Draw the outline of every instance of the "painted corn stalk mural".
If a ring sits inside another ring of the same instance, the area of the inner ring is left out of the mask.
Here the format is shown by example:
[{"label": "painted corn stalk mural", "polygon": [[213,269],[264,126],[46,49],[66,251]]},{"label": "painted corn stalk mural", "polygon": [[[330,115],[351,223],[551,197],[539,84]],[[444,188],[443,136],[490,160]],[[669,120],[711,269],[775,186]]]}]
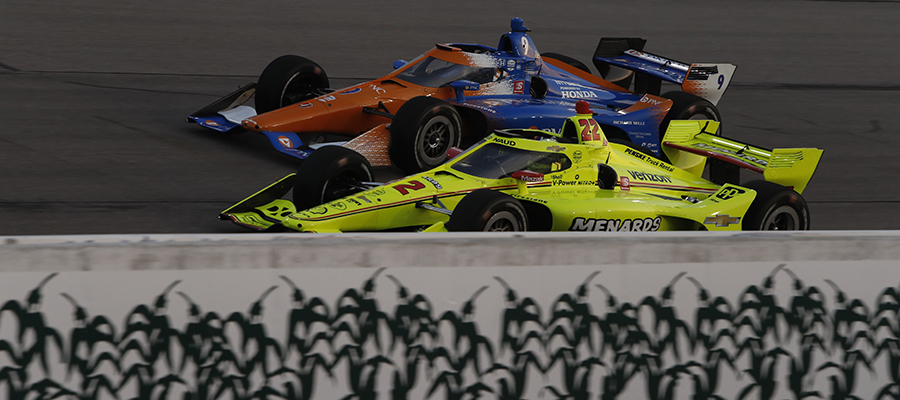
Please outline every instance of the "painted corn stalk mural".
[{"label": "painted corn stalk mural", "polygon": [[[843,290],[839,278],[806,282],[790,265],[775,265],[739,290],[716,292],[706,274],[673,269],[656,289],[639,292],[605,279],[601,270],[584,270],[566,291],[547,293],[540,281],[526,289],[512,282],[522,280],[513,267],[482,279],[464,279],[461,287],[435,294],[408,270],[362,270],[361,280],[332,282],[331,297],[309,294],[322,288],[301,269],[267,273],[257,291],[232,290],[217,295],[239,305],[224,312],[220,303],[205,304],[186,287],[192,281],[215,293],[216,279],[199,273],[179,278],[177,271],[141,283],[141,288],[155,292],[142,301],[122,304],[123,297],[67,281],[75,273],[29,275],[29,286],[4,287],[0,323],[0,398],[12,400],[41,399],[145,399],[212,400],[217,399],[356,400],[451,399],[652,399],[900,399],[900,288],[888,286],[872,292],[869,298],[854,298]],[[120,315],[98,314],[93,308],[129,310]],[[43,311],[51,305],[64,313]]]}]

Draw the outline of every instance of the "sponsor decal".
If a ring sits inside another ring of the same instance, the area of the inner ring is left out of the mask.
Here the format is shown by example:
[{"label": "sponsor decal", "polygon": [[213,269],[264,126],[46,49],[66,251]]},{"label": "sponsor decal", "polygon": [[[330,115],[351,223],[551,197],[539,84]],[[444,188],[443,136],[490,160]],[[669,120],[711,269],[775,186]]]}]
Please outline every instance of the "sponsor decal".
[{"label": "sponsor decal", "polygon": [[508,70],[509,68],[510,70],[514,69],[516,65],[516,61],[511,59],[509,61],[508,59],[506,65]]},{"label": "sponsor decal", "polygon": [[354,198],[350,198],[346,200],[348,202],[356,205],[357,206],[362,206],[362,203],[357,200]]},{"label": "sponsor decal", "polygon": [[278,138],[278,142],[283,146],[288,148],[292,148],[294,147],[292,143],[291,139],[285,136],[279,136]]},{"label": "sponsor decal", "polygon": [[441,190],[443,189],[442,185],[432,178],[430,177],[422,177],[426,180],[433,185],[436,189]]},{"label": "sponsor decal", "polygon": [[746,193],[746,191],[742,189],[734,187],[724,187],[718,191],[715,195],[716,198],[723,200],[728,200],[738,195]]},{"label": "sponsor decal", "polygon": [[562,98],[596,98],[598,97],[595,92],[589,91],[562,91],[561,94]]},{"label": "sponsor decal", "polygon": [[359,88],[357,88],[347,91],[339,93],[337,94],[342,95],[343,95],[359,93],[362,89],[358,87]]},{"label": "sponsor decal", "polygon": [[624,191],[629,191],[630,189],[630,182],[629,178],[625,176],[621,176],[620,179],[620,189]]},{"label": "sponsor decal", "polygon": [[[327,212],[327,208],[323,206],[317,206],[306,211],[312,214],[319,215],[323,214]],[[293,219],[293,214],[292,217]]]},{"label": "sponsor decal", "polygon": [[711,150],[728,154],[744,160],[759,164],[764,166],[768,166],[768,160],[755,157],[741,152],[742,150],[737,152],[712,145],[707,144],[703,143],[698,143],[693,145],[693,147],[703,149]]},{"label": "sponsor decal", "polygon": [[221,125],[212,120],[206,120],[205,123],[206,125],[213,126],[219,126]]},{"label": "sponsor decal", "polygon": [[556,175],[551,175],[550,178],[552,180],[562,179],[563,174],[554,174]]},{"label": "sponsor decal", "polygon": [[543,204],[548,204],[548,201],[541,199],[531,197],[523,196],[516,194],[510,194],[511,197],[515,198]]},{"label": "sponsor decal", "polygon": [[503,104],[504,103],[500,101],[490,100],[485,100],[481,102],[483,103],[483,104],[494,107],[499,106]]},{"label": "sponsor decal", "polygon": [[641,232],[658,231],[661,221],[660,217],[651,218],[623,219],[598,219],[577,217],[573,221],[568,231],[591,231],[598,232],[602,231],[611,232]]},{"label": "sponsor decal", "polygon": [[514,82],[513,90],[513,94],[523,94],[524,92],[524,86],[525,82],[521,80],[519,80]]},{"label": "sponsor decal", "polygon": [[336,202],[329,204],[333,207],[338,211],[343,211],[347,209],[346,203],[345,205],[343,201],[338,201],[340,202]]},{"label": "sponsor decal", "polygon": [[579,163],[581,160],[583,156],[582,152],[579,150],[577,150],[572,154],[574,163]]},{"label": "sponsor decal", "polygon": [[613,121],[614,126],[615,125],[627,125],[644,126],[646,122],[640,121]]},{"label": "sponsor decal", "polygon": [[332,101],[333,101],[337,98],[336,97],[332,95],[329,95],[322,98],[316,99],[319,101],[325,103]]},{"label": "sponsor decal", "polygon": [[740,222],[741,217],[732,217],[727,214],[721,214],[714,217],[706,217],[703,224],[713,224],[717,227],[726,227],[732,224],[736,224]]},{"label": "sponsor decal", "polygon": [[655,106],[662,104],[664,102],[661,100],[656,100],[645,96],[638,100],[642,103],[646,103]]},{"label": "sponsor decal", "polygon": [[672,183],[672,181],[669,177],[662,175],[648,173],[637,171],[628,170],[627,172],[635,179],[641,181],[653,182]]},{"label": "sponsor decal", "polygon": [[674,167],[662,161],[637,151],[630,148],[626,148],[625,153],[629,155],[644,161],[646,163],[667,171],[672,172],[674,171]]},{"label": "sponsor decal", "polygon": [[306,103],[301,103],[297,105],[301,108],[308,108],[313,106],[313,104],[308,102],[304,102]]},{"label": "sponsor decal", "polygon": [[561,152],[565,150],[565,147],[557,146],[550,146],[546,148],[547,151],[556,152]]},{"label": "sponsor decal", "polygon": [[375,84],[371,84],[369,87],[370,89],[374,91],[378,94],[382,94],[386,93],[386,90],[380,87]]},{"label": "sponsor decal", "polygon": [[568,180],[570,181],[560,179],[556,179],[552,181],[553,186],[577,186],[596,185],[598,184],[596,180],[580,180],[580,176],[581,175],[577,174],[574,176],[574,180]]},{"label": "sponsor decal", "polygon": [[503,144],[509,146],[515,146],[516,142],[513,140],[501,138],[499,137],[495,137],[493,141],[497,143]]},{"label": "sponsor decal", "polygon": [[373,195],[378,196],[384,195],[386,192],[386,190],[382,188],[377,188],[379,189],[373,189],[372,192]]},{"label": "sponsor decal", "polygon": [[367,196],[361,195],[359,196],[356,197],[356,198],[366,202],[367,203],[371,203],[373,202],[366,197]]}]

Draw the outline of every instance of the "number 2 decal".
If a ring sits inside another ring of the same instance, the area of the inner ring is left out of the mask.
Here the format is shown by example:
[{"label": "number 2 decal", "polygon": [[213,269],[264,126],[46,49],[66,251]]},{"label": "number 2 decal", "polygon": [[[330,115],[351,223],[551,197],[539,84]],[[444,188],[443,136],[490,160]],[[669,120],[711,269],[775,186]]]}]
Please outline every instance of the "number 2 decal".
[{"label": "number 2 decal", "polygon": [[579,119],[579,124],[582,126],[581,137],[582,142],[597,140],[601,140],[602,136],[599,135],[595,136],[600,130],[599,124],[592,118]]},{"label": "number 2 decal", "polygon": [[416,180],[412,180],[407,184],[399,184],[392,187],[397,190],[403,195],[407,195],[410,190],[419,190],[425,188],[424,184]]}]

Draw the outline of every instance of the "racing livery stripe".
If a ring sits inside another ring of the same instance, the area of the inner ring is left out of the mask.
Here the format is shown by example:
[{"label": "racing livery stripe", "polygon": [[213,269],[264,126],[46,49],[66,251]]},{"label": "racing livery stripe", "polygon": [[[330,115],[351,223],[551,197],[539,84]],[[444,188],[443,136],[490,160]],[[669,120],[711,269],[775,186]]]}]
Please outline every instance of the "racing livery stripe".
[{"label": "racing livery stripe", "polygon": [[[714,193],[720,189],[716,188],[704,188],[681,186],[669,185],[652,183],[640,182],[636,182],[632,181],[629,185],[633,188],[636,187],[640,187],[652,189],[659,189],[679,191],[688,191],[710,193]],[[618,183],[621,185],[621,182]]]},{"label": "racing livery stripe", "polygon": [[[437,195],[422,196],[420,197],[391,203],[375,205],[357,210],[350,210],[328,216],[307,218],[299,219],[309,221],[323,221],[339,217],[354,215],[363,212],[375,211],[395,207],[416,203],[423,200],[430,199],[435,197],[442,198],[452,197],[469,193],[480,188],[475,189],[450,192]],[[518,186],[514,184],[512,185],[505,185],[489,187],[485,187],[482,189],[499,190],[504,190],[513,189]],[[553,182],[543,182],[532,185],[528,185],[528,187],[538,187],[551,186]]]}]

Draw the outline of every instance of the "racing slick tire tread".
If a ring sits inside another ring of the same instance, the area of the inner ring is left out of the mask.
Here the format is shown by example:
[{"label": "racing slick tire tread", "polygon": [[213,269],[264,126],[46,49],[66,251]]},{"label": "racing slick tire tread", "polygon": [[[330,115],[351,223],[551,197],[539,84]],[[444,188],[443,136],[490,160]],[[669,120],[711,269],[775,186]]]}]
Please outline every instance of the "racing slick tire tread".
[{"label": "racing slick tire tread", "polygon": [[660,125],[660,140],[661,142],[671,120],[699,119],[708,119],[721,122],[721,116],[716,106],[707,100],[693,94],[679,91],[673,91],[662,94],[661,97],[672,100],[673,104]]},{"label": "racing slick tire tread", "polygon": [[756,197],[749,208],[742,221],[742,230],[809,230],[810,222],[808,205],[800,194],[790,188],[767,181],[758,180],[747,182],[741,186],[757,191]]},{"label": "racing slick tire tread", "polygon": [[468,194],[458,203],[445,227],[450,231],[492,231],[491,227],[497,228],[506,226],[507,231],[528,231],[528,218],[524,207],[519,201],[503,193],[488,189],[479,189]]},{"label": "racing slick tire tread", "polygon": [[461,141],[462,129],[462,121],[459,113],[452,105],[442,100],[424,96],[419,96],[409,100],[399,108],[390,126],[390,136],[389,154],[392,163],[408,174],[418,173],[435,167],[447,160],[446,152],[452,147],[458,147]]},{"label": "racing slick tire tread", "polygon": [[541,52],[541,56],[555,59],[563,62],[571,66],[581,70],[590,74],[593,74],[587,65],[578,60],[568,56],[562,54],[550,52],[542,53]]},{"label": "racing slick tire tread", "polygon": [[316,97],[314,93],[320,89],[327,89],[329,85],[329,80],[323,68],[313,61],[296,55],[283,55],[270,62],[259,77],[255,97],[256,110],[259,115],[306,99]]},{"label": "racing slick tire tread", "polygon": [[293,196],[293,201],[298,211],[308,209],[346,196],[361,191],[355,187],[361,182],[373,182],[372,168],[367,159],[355,151],[340,146],[330,145],[315,150],[301,165],[294,179]]}]

